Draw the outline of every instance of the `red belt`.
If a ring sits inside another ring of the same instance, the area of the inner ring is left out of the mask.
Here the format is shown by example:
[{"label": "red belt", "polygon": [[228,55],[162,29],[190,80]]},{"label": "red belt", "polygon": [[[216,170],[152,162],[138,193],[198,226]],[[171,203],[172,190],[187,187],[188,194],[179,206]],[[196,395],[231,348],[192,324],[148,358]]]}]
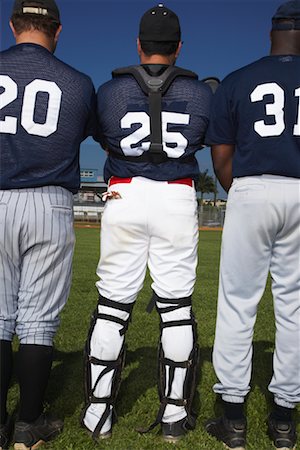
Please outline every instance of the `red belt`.
[{"label": "red belt", "polygon": [[[114,176],[112,176],[109,181],[109,186],[120,183],[131,183],[131,182],[133,178],[132,177],[126,178],[122,178]],[[182,184],[187,185],[191,187],[193,187],[193,180],[190,178],[181,178],[183,179],[171,180],[173,181],[168,181],[169,184]]]}]

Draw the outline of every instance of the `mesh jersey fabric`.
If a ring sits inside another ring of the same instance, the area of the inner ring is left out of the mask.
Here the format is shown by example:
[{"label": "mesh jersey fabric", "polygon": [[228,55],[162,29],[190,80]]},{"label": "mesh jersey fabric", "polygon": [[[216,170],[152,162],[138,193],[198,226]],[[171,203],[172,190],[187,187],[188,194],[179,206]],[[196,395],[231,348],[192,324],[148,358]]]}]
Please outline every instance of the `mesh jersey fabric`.
[{"label": "mesh jersey fabric", "polygon": [[235,144],[235,151],[233,159],[233,176],[237,177],[266,174],[300,178],[300,172],[300,56],[276,56],[265,57],[229,75],[223,81],[217,90],[213,100],[210,121],[206,137],[206,144]]},{"label": "mesh jersey fabric", "polygon": [[96,118],[96,97],[93,84],[89,77],[79,72],[58,59],[44,47],[34,44],[19,44],[1,53],[0,84],[0,94],[2,102],[0,113],[0,189],[13,189],[39,187],[47,185],[58,185],[64,187],[74,193],[78,190],[80,181],[79,162],[79,151],[80,143],[89,135],[93,134]]},{"label": "mesh jersey fabric", "polygon": [[100,87],[97,94],[98,102],[99,138],[103,147],[110,152],[104,168],[104,177],[107,182],[111,176],[126,177],[140,176],[161,181],[166,181],[186,177],[197,178],[199,173],[197,160],[193,157],[191,162],[182,163],[185,158],[193,156],[197,150],[201,149],[208,122],[209,110],[212,94],[210,88],[201,81],[184,77],[176,78],[162,99],[162,118],[164,150],[168,150],[168,156],[174,159],[158,164],[147,162],[137,162],[122,160],[114,157],[114,153],[125,154],[132,156],[138,156],[149,149],[150,143],[150,131],[149,104],[147,95],[143,93],[137,82],[132,75],[125,75],[109,81]]}]

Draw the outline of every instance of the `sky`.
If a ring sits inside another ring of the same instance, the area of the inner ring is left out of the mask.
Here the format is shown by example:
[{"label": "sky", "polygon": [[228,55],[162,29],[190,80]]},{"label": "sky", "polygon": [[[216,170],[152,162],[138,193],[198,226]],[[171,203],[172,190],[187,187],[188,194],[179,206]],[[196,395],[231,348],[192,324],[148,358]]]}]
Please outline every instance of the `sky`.
[{"label": "sky", "polygon": [[[183,46],[176,65],[196,72],[200,79],[210,76],[216,76],[221,80],[231,72],[247,64],[268,54],[270,49],[270,40],[271,18],[283,0],[166,0],[163,4],[178,14],[181,23]],[[60,59],[90,76],[96,88],[111,78],[111,71],[116,68],[139,63],[136,47],[140,18],[145,11],[158,4],[154,1],[143,0],[57,0],[60,11],[63,28],[55,54]],[[80,168],[99,169],[101,174],[106,155],[97,143],[89,138],[81,144]],[[14,0],[0,0],[0,51],[14,45],[14,40],[8,24]],[[209,174],[213,175],[210,153],[210,149],[206,148],[196,153],[201,171],[208,170]],[[219,186],[219,197],[224,196],[224,191]]]}]

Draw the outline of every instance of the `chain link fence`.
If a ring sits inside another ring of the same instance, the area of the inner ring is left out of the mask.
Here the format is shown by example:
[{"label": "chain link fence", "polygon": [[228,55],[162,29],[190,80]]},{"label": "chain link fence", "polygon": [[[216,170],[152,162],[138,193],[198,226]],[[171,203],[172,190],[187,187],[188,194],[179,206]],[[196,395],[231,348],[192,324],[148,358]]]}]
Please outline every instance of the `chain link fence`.
[{"label": "chain link fence", "polygon": [[225,205],[220,206],[204,205],[199,205],[198,210],[198,215],[199,227],[222,228],[224,224],[225,215],[226,207]]},{"label": "chain link fence", "polygon": [[[220,206],[204,205],[198,205],[198,219],[199,227],[219,228],[223,227],[225,215],[226,207],[225,205]],[[103,204],[88,203],[82,204],[76,203],[74,206],[74,216],[75,222],[92,222],[101,223],[101,218],[104,207]]]}]

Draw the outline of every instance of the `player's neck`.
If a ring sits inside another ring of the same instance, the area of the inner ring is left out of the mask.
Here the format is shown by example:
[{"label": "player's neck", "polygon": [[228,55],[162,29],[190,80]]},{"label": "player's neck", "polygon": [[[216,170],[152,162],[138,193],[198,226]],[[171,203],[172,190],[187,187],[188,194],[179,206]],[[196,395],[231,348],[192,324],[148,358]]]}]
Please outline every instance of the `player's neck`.
[{"label": "player's neck", "polygon": [[43,33],[37,30],[29,30],[31,31],[26,31],[21,33],[21,34],[16,35],[16,44],[30,43],[39,45],[45,48],[51,52],[53,53],[54,49],[54,44],[53,40]]},{"label": "player's neck", "polygon": [[272,47],[271,50],[270,54],[273,55],[300,55],[300,48],[298,48],[291,46],[287,46],[284,45],[280,46]]},{"label": "player's neck", "polygon": [[172,65],[175,63],[176,59],[174,55],[164,56],[166,55],[154,55],[148,56],[146,55],[142,52],[140,56],[140,60],[141,64],[155,64],[168,65]]},{"label": "player's neck", "polygon": [[287,31],[279,31],[271,33],[271,55],[300,55],[300,31],[296,30],[289,30]]}]

